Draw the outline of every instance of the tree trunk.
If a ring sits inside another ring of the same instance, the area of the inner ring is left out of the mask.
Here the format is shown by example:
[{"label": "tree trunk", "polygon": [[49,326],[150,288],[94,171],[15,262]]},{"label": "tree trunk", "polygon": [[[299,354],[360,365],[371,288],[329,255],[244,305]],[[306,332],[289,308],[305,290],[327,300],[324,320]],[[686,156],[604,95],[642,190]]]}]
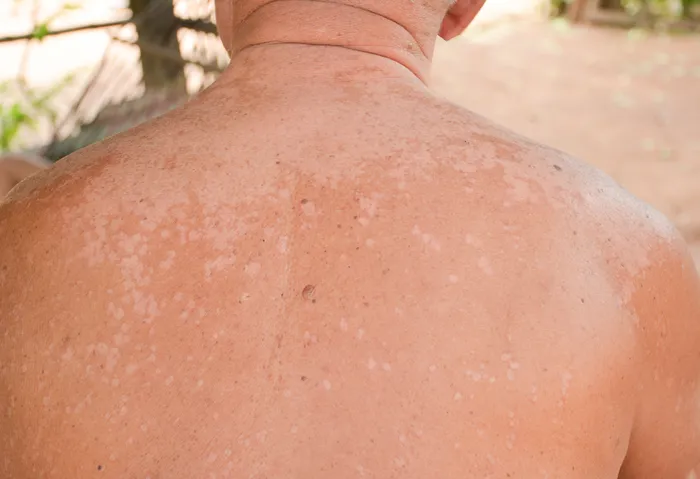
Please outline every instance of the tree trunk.
[{"label": "tree trunk", "polygon": [[[180,56],[179,42],[177,37],[178,25],[177,19],[174,13],[173,0],[129,0],[129,7],[134,15],[139,41],[172,49],[173,53]],[[167,88],[171,90],[180,89],[184,95],[186,91],[186,84],[183,63],[177,63],[141,48],[140,53],[140,58],[143,74],[142,80],[147,92]]]},{"label": "tree trunk", "polygon": [[585,20],[585,15],[589,1],[590,0],[574,0],[569,6],[567,10],[567,14],[569,21],[573,23],[577,23],[581,22]]},{"label": "tree trunk", "polygon": [[603,10],[609,10],[620,11],[624,10],[624,7],[622,3],[622,0],[600,0],[600,8]]}]

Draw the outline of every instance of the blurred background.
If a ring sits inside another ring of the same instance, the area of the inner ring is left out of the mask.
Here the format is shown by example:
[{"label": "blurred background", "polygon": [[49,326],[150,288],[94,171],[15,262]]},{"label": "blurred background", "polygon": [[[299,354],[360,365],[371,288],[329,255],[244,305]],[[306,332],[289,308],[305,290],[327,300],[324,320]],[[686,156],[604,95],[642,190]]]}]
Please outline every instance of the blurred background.
[{"label": "blurred background", "polygon": [[[678,225],[700,263],[700,0],[489,0],[469,32],[450,43],[438,43],[432,81],[435,92],[525,135],[570,153],[603,169],[631,192],[659,209]],[[228,62],[216,35],[213,0],[0,0],[0,152],[29,151],[55,161],[76,150],[166,112],[210,85]]]}]

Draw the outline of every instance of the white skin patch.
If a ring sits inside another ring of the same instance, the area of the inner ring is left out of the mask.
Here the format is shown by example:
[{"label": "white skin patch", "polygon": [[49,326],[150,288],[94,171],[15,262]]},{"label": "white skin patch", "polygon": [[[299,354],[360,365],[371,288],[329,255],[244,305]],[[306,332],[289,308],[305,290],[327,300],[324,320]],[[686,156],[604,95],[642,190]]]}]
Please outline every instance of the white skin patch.
[{"label": "white skin patch", "polygon": [[462,394],[458,392],[456,392],[453,397],[454,400],[457,401],[461,401],[463,398]]},{"label": "white skin patch", "polygon": [[468,233],[465,237],[465,242],[470,245],[476,247],[481,247],[483,243],[479,239],[474,236]]},{"label": "white skin patch", "polygon": [[376,361],[372,358],[370,358],[367,363],[368,369],[373,370],[376,366],[377,365]]},{"label": "white skin patch", "polygon": [[488,276],[493,275],[493,270],[490,262],[489,259],[484,256],[482,256],[478,261],[478,266],[485,274],[490,275]]},{"label": "white skin patch", "polygon": [[168,270],[172,267],[174,263],[174,259],[176,255],[175,251],[170,250],[172,251],[168,251],[166,255],[166,259],[160,262],[159,264],[159,268],[163,270]]},{"label": "white skin patch", "polygon": [[313,202],[307,200],[303,200],[302,203],[301,207],[304,214],[309,217],[316,216],[317,213],[316,208]]},{"label": "white skin patch", "polygon": [[345,318],[341,318],[340,323],[340,329],[345,332],[348,331],[348,323],[346,319]]},{"label": "white skin patch", "polygon": [[73,348],[69,346],[65,352],[61,357],[63,361],[69,361],[73,358],[74,354]]},{"label": "white skin patch", "polygon": [[307,344],[315,344],[319,341],[318,340],[316,335],[312,335],[308,330],[304,334],[304,342]]},{"label": "white skin patch", "polygon": [[419,226],[415,225],[412,230],[413,235],[420,238],[425,245],[436,251],[441,251],[441,246],[439,242],[433,235],[426,233],[422,232]]},{"label": "white skin patch", "polygon": [[118,333],[113,337],[115,346],[119,347],[129,342],[129,338],[126,334]]},{"label": "white skin patch", "polygon": [[322,381],[324,382],[322,383],[325,390],[329,391],[332,389],[332,385],[330,381],[326,379]]},{"label": "white skin patch", "polygon": [[375,217],[377,210],[377,203],[376,198],[378,195],[374,194],[375,198],[369,198],[365,197],[361,198],[359,202],[360,204],[360,208],[370,217]]},{"label": "white skin patch", "polygon": [[573,377],[570,372],[566,371],[568,372],[563,373],[562,378],[562,383],[561,388],[562,396],[566,397],[569,389],[572,378]]},{"label": "white skin patch", "polygon": [[507,448],[510,450],[512,450],[513,449],[516,438],[515,434],[510,434],[508,437],[506,444]]},{"label": "white skin patch", "polygon": [[227,256],[221,255],[213,260],[205,262],[204,269],[205,277],[207,280],[211,280],[211,276],[215,273],[220,272],[231,266],[235,264],[236,260],[235,255],[229,255]]},{"label": "white skin patch", "polygon": [[361,340],[364,336],[365,334],[365,330],[363,329],[359,329],[357,332],[357,339]]},{"label": "white skin patch", "polygon": [[114,318],[118,320],[124,319],[123,318],[125,314],[123,309],[115,305],[114,303],[110,302],[108,305],[107,310],[108,314],[109,314]]},{"label": "white skin patch", "polygon": [[452,274],[448,276],[448,279],[450,283],[455,284],[459,281],[459,277],[456,275]]},{"label": "white skin patch", "polygon": [[389,372],[393,369],[389,363],[383,363],[382,367],[384,371]]},{"label": "white skin patch", "polygon": [[288,250],[288,237],[286,236],[281,236],[278,241],[277,246],[278,251],[283,254],[287,252]]},{"label": "white skin patch", "polygon": [[283,199],[289,199],[291,196],[291,192],[287,189],[280,189],[278,192],[278,196]]},{"label": "white skin patch", "polygon": [[245,271],[249,276],[254,277],[260,272],[261,266],[260,264],[255,262],[251,262],[244,267]]}]

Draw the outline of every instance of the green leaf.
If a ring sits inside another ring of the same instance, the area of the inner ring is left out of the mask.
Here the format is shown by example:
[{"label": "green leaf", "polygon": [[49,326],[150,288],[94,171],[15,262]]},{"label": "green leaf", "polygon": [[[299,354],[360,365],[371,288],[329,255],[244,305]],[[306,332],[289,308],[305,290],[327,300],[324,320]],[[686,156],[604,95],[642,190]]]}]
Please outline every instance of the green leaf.
[{"label": "green leaf", "polygon": [[32,38],[41,41],[47,36],[49,32],[48,23],[42,23],[36,25],[32,33]]},{"label": "green leaf", "polygon": [[82,5],[81,5],[77,3],[67,3],[63,5],[62,9],[65,11],[73,11],[82,8]]}]

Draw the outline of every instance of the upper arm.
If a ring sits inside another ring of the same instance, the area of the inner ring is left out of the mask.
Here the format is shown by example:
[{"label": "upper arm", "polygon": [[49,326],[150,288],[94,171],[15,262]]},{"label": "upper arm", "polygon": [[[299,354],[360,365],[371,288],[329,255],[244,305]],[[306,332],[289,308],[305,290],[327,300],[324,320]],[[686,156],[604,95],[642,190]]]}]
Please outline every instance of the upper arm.
[{"label": "upper arm", "polygon": [[633,302],[639,321],[640,367],[637,380],[639,388],[637,409],[627,457],[619,477],[627,479],[695,479],[700,475],[700,284],[695,266],[684,242],[677,237],[662,246],[658,246],[652,254],[652,265],[639,280]]}]

